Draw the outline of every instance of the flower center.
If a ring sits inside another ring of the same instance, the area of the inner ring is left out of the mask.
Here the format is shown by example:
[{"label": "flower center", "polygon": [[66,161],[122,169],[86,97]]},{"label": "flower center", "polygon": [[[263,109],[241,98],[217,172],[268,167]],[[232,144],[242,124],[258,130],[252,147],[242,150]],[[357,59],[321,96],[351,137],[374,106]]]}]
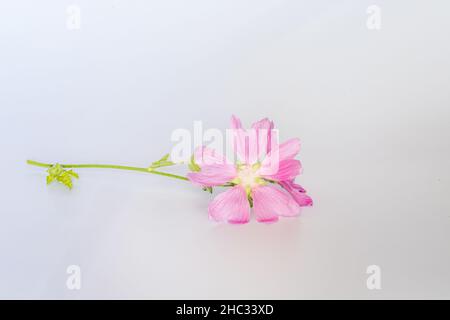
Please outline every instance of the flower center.
[{"label": "flower center", "polygon": [[249,192],[251,189],[257,186],[264,184],[264,181],[260,175],[259,176],[258,170],[260,166],[261,165],[258,164],[254,165],[239,165],[238,168],[238,172],[237,176],[233,181],[233,182],[242,186]]}]

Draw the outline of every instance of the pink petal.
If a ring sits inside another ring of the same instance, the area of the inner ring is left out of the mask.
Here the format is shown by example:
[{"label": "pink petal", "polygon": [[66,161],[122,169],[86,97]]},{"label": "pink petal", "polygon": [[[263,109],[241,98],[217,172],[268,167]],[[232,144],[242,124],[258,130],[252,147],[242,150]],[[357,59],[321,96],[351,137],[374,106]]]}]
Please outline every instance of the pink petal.
[{"label": "pink petal", "polygon": [[292,181],[283,181],[279,184],[285,189],[286,189],[298,204],[298,205],[302,207],[307,206],[312,206],[313,202],[311,197],[305,194],[306,191],[300,185],[296,184]]},{"label": "pink petal", "polygon": [[262,162],[262,167],[266,167],[273,166],[277,163],[286,160],[293,159],[297,155],[300,150],[300,140],[297,138],[292,138],[279,145],[274,146],[271,151],[267,156]]},{"label": "pink petal", "polygon": [[297,138],[292,138],[279,145],[279,155],[280,161],[290,159],[292,159],[299,153],[300,149],[300,140]]},{"label": "pink petal", "polygon": [[272,135],[272,131],[274,127],[274,123],[267,118],[263,118],[265,119],[260,120],[252,125],[252,129],[256,131],[257,139],[257,150],[258,158],[261,158],[265,156],[269,153],[271,149]]},{"label": "pink petal", "polygon": [[237,155],[237,160],[243,163],[249,163],[249,140],[248,133],[242,126],[240,119],[233,115],[231,118],[231,127],[233,136],[232,139],[234,153]]},{"label": "pink petal", "polygon": [[231,121],[231,128],[234,129],[242,129],[242,125],[240,119],[233,115],[232,114]]},{"label": "pink petal", "polygon": [[240,186],[236,186],[216,196],[210,204],[208,208],[208,213],[210,218],[216,221],[227,221],[230,223],[240,224],[249,222],[250,212],[246,191]]},{"label": "pink petal", "polygon": [[292,180],[298,175],[300,174],[301,170],[301,165],[300,161],[292,159],[287,159],[289,160],[284,160],[279,163],[277,168],[276,164],[271,164],[274,166],[262,166],[259,170],[259,174],[264,177],[271,180],[280,181]]},{"label": "pink petal", "polygon": [[236,129],[233,131],[234,137],[234,149],[239,161],[243,163],[249,163],[249,140],[247,135],[247,131],[243,129]]},{"label": "pink petal", "polygon": [[280,182],[280,185],[284,188],[289,191],[295,191],[303,193],[306,193],[306,190],[300,185],[295,183],[294,180],[286,180],[288,181],[284,181]]},{"label": "pink petal", "polygon": [[300,207],[311,206],[313,205],[313,201],[312,198],[304,193],[298,192],[291,194]]},{"label": "pink petal", "polygon": [[200,172],[192,172],[187,174],[188,179],[195,184],[202,186],[215,186],[224,184],[232,180],[236,177],[237,173],[236,169],[234,165],[224,164],[220,165],[216,164],[214,165],[206,165],[202,166]]},{"label": "pink petal", "polygon": [[217,164],[225,164],[226,160],[225,157],[218,153],[213,149],[205,146],[202,146],[195,149],[194,153],[194,157],[195,161],[199,166]]},{"label": "pink petal", "polygon": [[294,200],[294,199],[285,192],[272,186],[261,186],[255,188],[252,190],[253,208],[258,222],[273,222],[278,220],[278,216],[283,216],[290,217],[298,215],[300,207]]}]

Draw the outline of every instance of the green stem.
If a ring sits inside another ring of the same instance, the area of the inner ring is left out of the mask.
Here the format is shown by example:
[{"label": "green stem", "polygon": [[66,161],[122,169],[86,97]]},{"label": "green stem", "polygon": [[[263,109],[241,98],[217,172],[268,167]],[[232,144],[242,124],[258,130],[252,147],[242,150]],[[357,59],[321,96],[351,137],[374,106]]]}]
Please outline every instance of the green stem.
[{"label": "green stem", "polygon": [[[152,169],[139,167],[125,166],[118,165],[102,164],[61,164],[61,167],[66,168],[101,168],[116,169],[123,170],[136,171],[155,174],[159,175],[187,181],[190,180],[186,177],[182,176],[168,173],[154,170]],[[44,163],[31,160],[27,160],[27,164],[42,167],[49,168],[53,166],[53,164]]]}]

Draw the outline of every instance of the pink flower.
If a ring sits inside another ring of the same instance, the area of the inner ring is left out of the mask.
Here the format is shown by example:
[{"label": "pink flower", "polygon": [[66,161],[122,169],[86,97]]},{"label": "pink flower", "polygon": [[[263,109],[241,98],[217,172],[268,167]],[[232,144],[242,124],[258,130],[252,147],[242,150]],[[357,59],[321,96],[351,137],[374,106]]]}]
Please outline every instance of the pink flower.
[{"label": "pink flower", "polygon": [[238,117],[232,116],[231,125],[233,132],[233,148],[238,160],[231,163],[216,151],[207,147],[197,148],[194,153],[194,161],[200,168],[200,172],[192,172],[187,175],[190,181],[202,187],[231,186],[230,189],[216,196],[210,204],[208,209],[209,217],[216,221],[227,221],[231,223],[247,223],[250,218],[250,209],[252,208],[258,222],[276,222],[280,216],[291,217],[298,215],[301,207],[312,205],[312,201],[303,188],[294,182],[295,177],[301,173],[301,162],[294,159],[300,149],[300,143],[298,139],[290,139],[281,144],[277,143],[273,130],[274,124],[266,118],[254,123],[251,130],[244,130]]}]

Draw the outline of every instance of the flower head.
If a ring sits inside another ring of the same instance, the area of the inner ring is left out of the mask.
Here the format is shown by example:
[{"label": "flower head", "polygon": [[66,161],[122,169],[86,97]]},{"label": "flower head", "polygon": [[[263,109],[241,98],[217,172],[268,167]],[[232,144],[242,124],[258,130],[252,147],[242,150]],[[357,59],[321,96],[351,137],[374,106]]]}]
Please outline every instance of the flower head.
[{"label": "flower head", "polygon": [[200,171],[188,173],[188,177],[191,182],[204,188],[209,187],[223,186],[230,187],[230,189],[216,196],[209,206],[208,211],[210,218],[217,221],[227,221],[231,223],[247,223],[250,218],[250,209],[252,208],[258,222],[276,222],[280,216],[290,217],[298,215],[301,207],[312,205],[312,201],[303,188],[294,183],[294,179],[301,173],[301,163],[294,158],[300,150],[300,141],[294,137],[279,145],[273,131],[274,123],[266,118],[253,124],[251,130],[243,129],[240,119],[232,115],[231,126],[233,134],[232,146],[235,153],[235,160],[230,161],[210,148],[203,146],[196,149],[193,158]]}]

